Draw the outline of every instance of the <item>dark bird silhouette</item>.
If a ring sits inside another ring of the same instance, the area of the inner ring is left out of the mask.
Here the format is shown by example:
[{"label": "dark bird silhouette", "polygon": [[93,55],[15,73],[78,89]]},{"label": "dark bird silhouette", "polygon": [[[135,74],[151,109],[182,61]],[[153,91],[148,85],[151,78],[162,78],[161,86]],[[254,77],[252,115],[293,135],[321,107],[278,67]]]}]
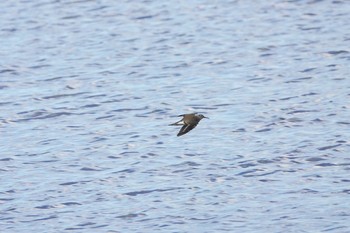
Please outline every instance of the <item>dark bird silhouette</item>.
[{"label": "dark bird silhouette", "polygon": [[179,117],[183,117],[181,120],[172,124],[169,124],[173,126],[182,125],[182,127],[177,135],[178,136],[184,135],[196,127],[200,120],[201,120],[204,118],[210,119],[201,114],[191,113],[193,114],[184,114],[177,116]]}]

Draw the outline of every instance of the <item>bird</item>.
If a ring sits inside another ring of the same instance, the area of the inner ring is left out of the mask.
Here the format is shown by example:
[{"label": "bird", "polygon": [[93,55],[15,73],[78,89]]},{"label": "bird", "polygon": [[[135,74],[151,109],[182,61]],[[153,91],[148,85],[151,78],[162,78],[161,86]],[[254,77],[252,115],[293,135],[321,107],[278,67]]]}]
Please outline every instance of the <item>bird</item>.
[{"label": "bird", "polygon": [[196,127],[199,122],[200,121],[204,118],[210,119],[209,118],[204,116],[205,115],[194,113],[190,113],[192,114],[186,114],[178,115],[178,117],[183,117],[181,120],[172,124],[169,125],[172,126],[182,125],[182,127],[178,133],[177,136],[181,136],[187,133]]}]

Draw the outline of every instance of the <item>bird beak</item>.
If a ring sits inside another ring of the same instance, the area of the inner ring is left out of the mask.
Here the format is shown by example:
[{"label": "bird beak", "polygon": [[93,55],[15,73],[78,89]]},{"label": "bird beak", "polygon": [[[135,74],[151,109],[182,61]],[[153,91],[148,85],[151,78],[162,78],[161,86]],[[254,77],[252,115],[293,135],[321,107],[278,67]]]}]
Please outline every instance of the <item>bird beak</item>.
[{"label": "bird beak", "polygon": [[204,116],[204,118],[211,119],[209,118]]}]

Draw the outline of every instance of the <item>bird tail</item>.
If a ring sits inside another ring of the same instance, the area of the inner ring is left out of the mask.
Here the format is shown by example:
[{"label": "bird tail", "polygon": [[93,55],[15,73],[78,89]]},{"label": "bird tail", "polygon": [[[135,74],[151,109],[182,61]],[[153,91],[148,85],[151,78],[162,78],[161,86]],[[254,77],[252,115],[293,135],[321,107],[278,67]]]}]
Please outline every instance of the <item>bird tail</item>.
[{"label": "bird tail", "polygon": [[173,126],[184,125],[184,124],[183,120],[180,120],[180,121],[170,124],[169,125],[169,126]]}]

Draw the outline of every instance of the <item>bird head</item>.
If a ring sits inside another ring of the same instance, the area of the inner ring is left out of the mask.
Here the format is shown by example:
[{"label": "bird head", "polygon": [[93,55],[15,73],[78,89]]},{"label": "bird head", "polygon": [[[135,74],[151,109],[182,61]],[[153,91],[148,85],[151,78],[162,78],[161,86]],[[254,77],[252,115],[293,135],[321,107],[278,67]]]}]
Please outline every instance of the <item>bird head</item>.
[{"label": "bird head", "polygon": [[205,115],[200,114],[198,115],[197,116],[201,119],[205,118],[209,119],[210,118],[203,116]]}]

